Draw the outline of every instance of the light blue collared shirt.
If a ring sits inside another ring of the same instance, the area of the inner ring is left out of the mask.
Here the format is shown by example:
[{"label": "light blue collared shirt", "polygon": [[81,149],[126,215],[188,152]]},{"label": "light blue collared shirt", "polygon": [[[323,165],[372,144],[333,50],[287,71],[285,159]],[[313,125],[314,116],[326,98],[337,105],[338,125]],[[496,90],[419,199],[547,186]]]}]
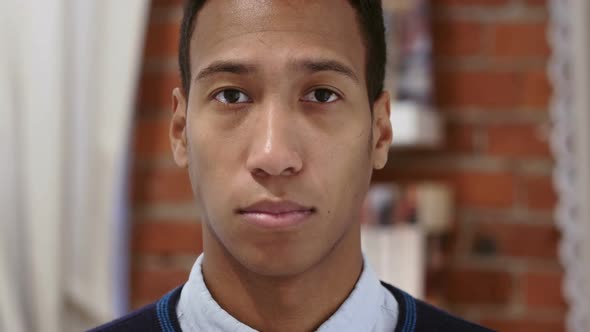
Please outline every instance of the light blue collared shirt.
[{"label": "light blue collared shirt", "polygon": [[[398,304],[394,297],[386,288],[381,285],[379,280],[365,258],[363,270],[355,287],[349,296],[333,315],[318,328],[317,332],[356,332],[360,331],[375,332],[390,332],[394,330],[398,320]],[[254,332],[257,331],[239,321],[223,309],[219,305],[212,297],[204,282],[201,267],[204,254],[200,254],[191,271],[189,279],[183,288],[176,311],[180,325],[183,331],[187,332],[216,331]]]}]

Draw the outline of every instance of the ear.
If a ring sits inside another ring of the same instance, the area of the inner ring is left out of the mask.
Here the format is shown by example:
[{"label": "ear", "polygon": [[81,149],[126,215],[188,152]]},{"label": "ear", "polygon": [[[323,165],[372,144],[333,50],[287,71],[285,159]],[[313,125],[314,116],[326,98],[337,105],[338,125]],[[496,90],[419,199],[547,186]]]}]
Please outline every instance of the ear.
[{"label": "ear", "polygon": [[390,94],[385,90],[374,103],[373,106],[373,126],[372,130],[373,136],[373,169],[382,169],[387,162],[389,149],[392,141],[392,129],[390,119]]},{"label": "ear", "polygon": [[186,112],[187,112],[186,105],[186,99],[185,97],[179,88],[174,88],[172,95],[172,107],[173,113],[170,125],[169,135],[174,159],[176,163],[179,167],[186,168],[188,165],[188,153],[187,136],[186,129],[187,131]]}]

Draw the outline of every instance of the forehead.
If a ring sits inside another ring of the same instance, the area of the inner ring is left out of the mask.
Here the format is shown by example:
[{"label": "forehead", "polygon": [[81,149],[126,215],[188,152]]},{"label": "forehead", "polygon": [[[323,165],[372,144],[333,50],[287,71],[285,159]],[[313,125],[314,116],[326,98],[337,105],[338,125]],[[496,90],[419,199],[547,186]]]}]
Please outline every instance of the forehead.
[{"label": "forehead", "polygon": [[331,58],[345,63],[354,69],[360,77],[363,76],[365,55],[363,41],[356,17],[356,11],[347,0],[211,0],[206,2],[197,17],[191,42],[191,66],[193,75],[200,67],[217,60],[249,59],[269,64],[290,61],[298,57],[314,57]]}]

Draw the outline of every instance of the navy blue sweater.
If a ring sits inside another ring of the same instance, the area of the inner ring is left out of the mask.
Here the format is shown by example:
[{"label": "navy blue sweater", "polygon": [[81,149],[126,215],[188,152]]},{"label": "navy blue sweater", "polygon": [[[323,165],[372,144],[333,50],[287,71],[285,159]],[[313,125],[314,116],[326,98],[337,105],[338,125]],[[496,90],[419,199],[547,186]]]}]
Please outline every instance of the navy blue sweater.
[{"label": "navy blue sweater", "polygon": [[[447,313],[426,303],[416,299],[404,292],[382,281],[383,286],[387,288],[394,296],[398,303],[399,313],[397,325],[393,332],[490,332],[491,330],[463,320]],[[109,323],[91,330],[91,332],[182,332],[176,314],[176,307],[181,293],[182,285],[172,291],[156,302]],[[197,331],[201,332],[216,332],[214,331]]]}]

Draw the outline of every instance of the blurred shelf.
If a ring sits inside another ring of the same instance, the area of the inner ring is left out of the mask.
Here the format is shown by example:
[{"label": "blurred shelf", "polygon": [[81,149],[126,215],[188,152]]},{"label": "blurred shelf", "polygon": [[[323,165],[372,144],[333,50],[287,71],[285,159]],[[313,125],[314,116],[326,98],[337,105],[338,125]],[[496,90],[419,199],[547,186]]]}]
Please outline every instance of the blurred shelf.
[{"label": "blurred shelf", "polygon": [[411,102],[392,101],[390,119],[393,130],[392,148],[436,148],[441,146],[443,142],[443,132],[441,115],[436,111],[429,109],[423,109],[421,105]]},{"label": "blurred shelf", "polygon": [[411,0],[384,0],[382,3],[384,10],[401,12],[406,11],[410,9],[414,6],[415,1]]},{"label": "blurred shelf", "polygon": [[364,255],[380,280],[384,281],[402,289],[417,298],[423,298],[425,290],[426,256],[426,234],[418,225],[398,224],[396,225],[362,225],[361,236],[361,242]]}]

